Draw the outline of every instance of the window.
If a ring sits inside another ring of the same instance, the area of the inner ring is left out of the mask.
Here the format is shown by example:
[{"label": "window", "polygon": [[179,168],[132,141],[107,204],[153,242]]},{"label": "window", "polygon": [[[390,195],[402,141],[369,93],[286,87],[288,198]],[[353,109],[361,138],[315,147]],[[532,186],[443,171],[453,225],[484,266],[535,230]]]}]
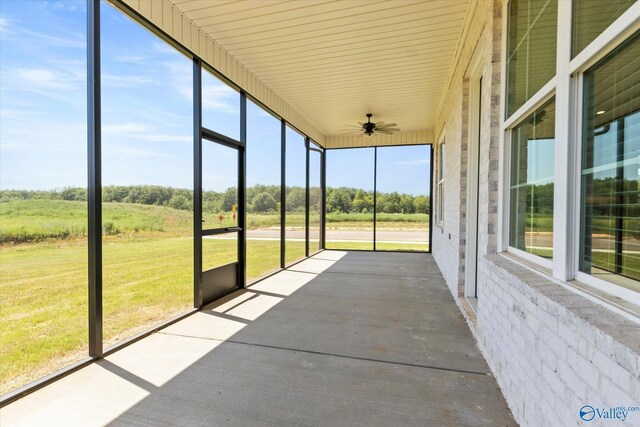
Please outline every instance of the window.
[{"label": "window", "polygon": [[[310,155],[309,186],[309,253],[310,255],[321,249],[321,244],[320,240],[321,232],[322,202],[321,179],[321,153],[312,149],[309,154]],[[316,148],[312,143],[311,147]]]},{"label": "window", "polygon": [[431,145],[408,145],[404,146],[377,147],[376,178],[376,250],[404,250],[427,251],[429,247],[429,215],[431,167]]},{"label": "window", "polygon": [[584,106],[583,114],[581,222],[580,270],[584,272],[636,290],[640,290],[640,130],[640,32],[635,35],[584,74]]},{"label": "window", "polygon": [[443,224],[444,218],[444,191],[445,169],[445,159],[446,145],[444,139],[439,148],[439,163],[437,189],[438,198],[437,215],[437,220],[439,224]]},{"label": "window", "polygon": [[121,12],[106,2],[101,2],[102,135],[103,282],[104,340],[106,348],[193,307],[193,158],[192,61],[134,21],[124,18]]},{"label": "window", "polygon": [[286,162],[285,181],[286,185],[285,204],[285,265],[288,265],[305,257],[305,224],[306,216],[305,212],[306,204],[306,150],[304,137],[287,125],[286,132]]},{"label": "window", "polygon": [[507,88],[506,117],[510,116],[549,81],[555,74],[556,64],[557,15],[558,9],[557,0],[510,0],[508,9],[507,66]]},{"label": "window", "polygon": [[511,131],[511,154],[509,236],[509,246],[544,258],[553,258],[553,205],[554,183],[555,103],[552,99],[527,117]]},{"label": "window", "polygon": [[326,197],[326,249],[356,249],[373,250],[374,206],[373,202],[374,178],[374,148],[352,148],[348,149],[327,150],[326,165],[327,192]]},{"label": "window", "polygon": [[0,256],[0,396],[88,356],[87,291],[87,164],[86,5],[84,1],[65,2],[58,7],[38,2],[4,1],[0,5],[2,30],[0,36]]},{"label": "window", "polygon": [[280,269],[281,189],[281,121],[249,100],[247,100],[247,164],[246,168],[247,184],[246,194],[247,212],[246,256],[247,270],[247,283]]},{"label": "window", "polygon": [[240,140],[240,93],[217,78],[205,68],[203,68],[202,77],[202,126],[218,133],[232,138],[238,141]]},{"label": "window", "polygon": [[573,3],[573,9],[572,18],[573,22],[572,31],[572,58],[577,55],[591,42],[621,15],[632,5],[637,1],[635,0],[575,0]]}]

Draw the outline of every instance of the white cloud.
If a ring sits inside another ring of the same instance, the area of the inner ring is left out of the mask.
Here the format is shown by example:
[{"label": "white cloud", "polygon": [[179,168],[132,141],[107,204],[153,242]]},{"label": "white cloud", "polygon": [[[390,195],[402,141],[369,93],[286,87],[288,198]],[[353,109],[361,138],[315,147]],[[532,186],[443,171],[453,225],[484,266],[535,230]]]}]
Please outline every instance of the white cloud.
[{"label": "white cloud", "polygon": [[150,150],[137,149],[122,147],[110,147],[108,146],[104,148],[105,155],[114,154],[135,157],[156,157],[154,158],[163,157],[165,158],[170,157],[166,154]]},{"label": "white cloud", "polygon": [[9,22],[6,18],[2,17],[0,17],[0,33],[3,33],[8,32],[9,28]]},{"label": "white cloud", "polygon": [[148,132],[154,129],[147,124],[137,123],[124,123],[120,124],[102,125],[102,132],[107,133],[137,133]]},{"label": "white cloud", "polygon": [[84,89],[85,75],[73,66],[66,67],[50,68],[17,68],[9,71],[8,74],[18,79],[18,85],[8,84],[15,90],[21,90],[41,92],[42,91],[63,91],[67,92],[73,90]]},{"label": "white cloud", "polygon": [[226,85],[203,85],[202,90],[202,103],[203,109],[216,111],[226,113],[239,113],[238,108],[235,104],[239,98],[239,94],[235,91]]},{"label": "white cloud", "polygon": [[105,138],[116,137],[120,139],[124,139],[151,142],[184,142],[191,143],[193,139],[191,135],[175,135],[159,132],[158,129],[151,125],[140,123],[123,123],[119,124],[102,125],[102,131]]},{"label": "white cloud", "polygon": [[153,84],[154,80],[150,76],[130,75],[124,75],[102,74],[102,82],[103,86],[115,87],[122,88],[137,87],[141,85],[149,84]]},{"label": "white cloud", "polygon": [[84,35],[80,34],[72,34],[73,38],[69,38],[54,36],[22,28],[20,32],[33,40],[33,39],[37,40],[39,44],[43,44],[53,46],[75,48],[86,48],[86,39]]}]

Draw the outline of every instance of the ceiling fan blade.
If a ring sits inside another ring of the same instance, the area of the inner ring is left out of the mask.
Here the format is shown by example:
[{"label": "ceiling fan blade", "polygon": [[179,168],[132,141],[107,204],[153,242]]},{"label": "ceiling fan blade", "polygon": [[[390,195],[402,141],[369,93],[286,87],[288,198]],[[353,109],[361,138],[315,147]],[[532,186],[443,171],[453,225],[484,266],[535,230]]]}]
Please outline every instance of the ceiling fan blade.
[{"label": "ceiling fan blade", "polygon": [[385,128],[381,129],[376,129],[376,131],[384,131],[397,132],[401,130],[398,128]]},{"label": "ceiling fan blade", "polygon": [[393,132],[385,130],[376,130],[375,133],[388,134],[390,135],[394,133]]},{"label": "ceiling fan blade", "polygon": [[364,124],[364,122],[357,122],[360,127],[362,127]]},{"label": "ceiling fan blade", "polygon": [[389,123],[382,125],[377,125],[376,123],[376,128],[386,128],[393,127],[397,126],[397,123]]},{"label": "ceiling fan blade", "polygon": [[376,122],[375,123],[376,127],[380,127],[385,126],[385,122],[383,121],[378,121]]},{"label": "ceiling fan blade", "polygon": [[363,131],[361,130],[349,130],[347,131],[339,131],[343,134],[356,134],[363,133]]}]

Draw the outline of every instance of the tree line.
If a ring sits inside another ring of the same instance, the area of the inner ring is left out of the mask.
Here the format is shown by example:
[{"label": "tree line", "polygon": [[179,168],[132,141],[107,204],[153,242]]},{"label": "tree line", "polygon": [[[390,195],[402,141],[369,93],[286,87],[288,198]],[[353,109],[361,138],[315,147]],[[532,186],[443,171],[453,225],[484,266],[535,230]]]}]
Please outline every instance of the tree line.
[{"label": "tree line", "polygon": [[[183,210],[193,210],[193,190],[151,185],[139,186],[103,186],[102,196],[104,202],[129,203],[162,206]],[[327,213],[373,213],[374,192],[346,187],[327,188]],[[396,192],[380,193],[376,196],[379,213],[428,213],[430,200],[428,196],[416,196]],[[49,199],[75,201],[87,201],[87,192],[85,188],[70,187],[57,190],[0,190],[0,203],[12,200]],[[248,211],[255,213],[275,213],[280,211],[280,185],[255,185],[246,189]],[[237,189],[232,187],[223,192],[203,191],[203,210],[210,212],[229,212],[237,202]],[[286,188],[286,212],[304,212],[306,192],[304,187],[294,186]],[[309,192],[310,198],[310,206],[314,209],[321,207],[321,190],[317,187],[311,187]]]}]

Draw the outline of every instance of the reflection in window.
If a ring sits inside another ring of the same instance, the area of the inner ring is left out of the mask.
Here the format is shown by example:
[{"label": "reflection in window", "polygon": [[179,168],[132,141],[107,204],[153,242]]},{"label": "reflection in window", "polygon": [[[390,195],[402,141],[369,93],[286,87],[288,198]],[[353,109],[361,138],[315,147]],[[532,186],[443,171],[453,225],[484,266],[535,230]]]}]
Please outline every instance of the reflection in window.
[{"label": "reflection in window", "polygon": [[511,0],[508,7],[507,66],[507,88],[506,117],[510,116],[550,80],[555,75],[556,65],[557,14],[558,0]]},{"label": "reflection in window", "polygon": [[248,282],[268,274],[280,268],[280,225],[281,217],[280,213],[281,183],[281,121],[248,100],[247,105],[247,167],[246,171],[247,181],[247,235],[246,246],[247,278]]},{"label": "reflection in window", "polygon": [[632,5],[637,1],[635,0],[573,0],[572,24],[572,58],[577,55]]},{"label": "reflection in window", "polygon": [[306,150],[304,137],[292,129],[287,126],[286,131],[286,163],[285,180],[286,184],[285,203],[286,216],[285,221],[285,264],[287,265],[300,259],[305,257],[305,217],[306,195]]},{"label": "reflection in window", "polygon": [[582,154],[582,194],[581,271],[591,274],[640,291],[640,203],[638,199],[640,178],[640,78],[637,71],[640,67],[640,33],[636,33],[632,38],[619,47],[610,55],[585,73],[583,149]]},{"label": "reflection in window", "polygon": [[218,133],[232,138],[239,142],[240,139],[240,93],[233,89],[228,85],[217,78],[204,67],[202,70],[202,126]]},{"label": "reflection in window", "polygon": [[124,19],[122,13],[107,3],[101,2],[102,137],[103,221],[103,286],[105,347],[111,345],[191,308],[193,303],[193,204],[192,62],[146,29],[129,19]]},{"label": "reflection in window", "polygon": [[553,254],[553,214],[555,119],[555,103],[553,99],[537,110],[511,132],[511,177],[509,246],[546,258],[551,258]]},{"label": "reflection in window", "polygon": [[321,173],[321,153],[311,150],[310,153],[310,162],[309,207],[309,255],[321,249],[320,235],[322,208]]},{"label": "reflection in window", "polygon": [[411,250],[426,251],[429,247],[429,219],[431,151],[430,146],[421,145],[417,146],[377,147],[376,237],[376,250]]},{"label": "reflection in window", "polygon": [[373,210],[374,148],[354,148],[346,149],[327,150],[326,159],[326,175],[327,183],[326,206],[326,249],[358,249],[373,250]]},{"label": "reflection in window", "polygon": [[86,114],[86,5],[84,1],[69,1],[55,8],[53,4],[1,0],[0,67],[0,382],[0,396],[87,356],[87,299],[87,189]]}]

